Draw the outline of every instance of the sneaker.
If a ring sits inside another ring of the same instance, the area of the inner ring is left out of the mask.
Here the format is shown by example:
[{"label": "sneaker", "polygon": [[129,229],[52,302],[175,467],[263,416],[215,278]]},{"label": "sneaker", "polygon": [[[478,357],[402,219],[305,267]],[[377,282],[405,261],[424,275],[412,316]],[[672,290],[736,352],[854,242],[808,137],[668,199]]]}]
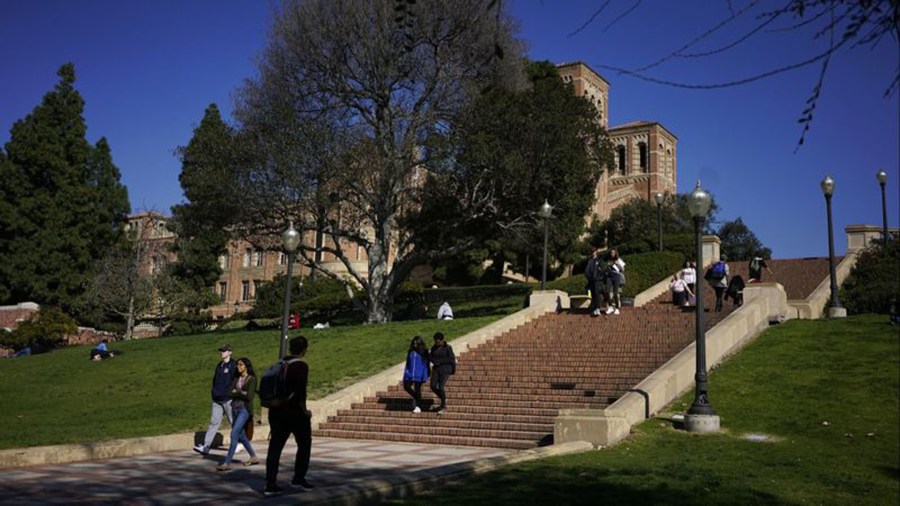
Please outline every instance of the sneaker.
[{"label": "sneaker", "polygon": [[280,495],[284,492],[284,489],[275,485],[267,485],[263,492],[264,496],[269,497]]},{"label": "sneaker", "polygon": [[615,310],[615,308],[611,306],[609,306],[605,312],[606,315],[614,314],[613,313]]},{"label": "sneaker", "polygon": [[194,451],[202,455],[206,455],[209,453],[209,449],[203,445],[202,444],[198,444],[193,447],[193,451]]},{"label": "sneaker", "polygon": [[446,407],[440,407],[436,412],[436,414],[440,415],[445,413],[446,411]]},{"label": "sneaker", "polygon": [[238,445],[235,450],[235,454],[236,454],[240,453],[244,451],[244,447],[242,445]]},{"label": "sneaker", "polygon": [[421,413],[421,408],[417,406],[413,409],[413,413]]},{"label": "sneaker", "polygon": [[599,316],[601,313],[599,308],[595,309],[591,312],[592,317],[593,316]]},{"label": "sneaker", "polygon": [[620,310],[617,308],[615,308],[613,312],[614,315],[618,315],[620,314]]},{"label": "sneaker", "polygon": [[291,486],[300,489],[304,491],[310,491],[314,489],[314,486],[303,478],[299,479],[294,478],[291,482]]}]

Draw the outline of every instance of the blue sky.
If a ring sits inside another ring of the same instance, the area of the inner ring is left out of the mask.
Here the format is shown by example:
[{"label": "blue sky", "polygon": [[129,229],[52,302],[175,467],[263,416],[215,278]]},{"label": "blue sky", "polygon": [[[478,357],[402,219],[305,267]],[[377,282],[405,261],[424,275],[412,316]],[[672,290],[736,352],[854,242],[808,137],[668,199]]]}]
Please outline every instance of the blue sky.
[{"label": "blue sky", "polygon": [[[749,2],[740,0],[644,1],[613,0],[587,27],[573,35],[607,0],[517,0],[507,2],[534,59],[586,62],[610,81],[610,125],[638,120],[659,121],[678,137],[678,191],[691,191],[698,177],[721,205],[720,220],[742,218],[779,259],[827,255],[825,204],[818,183],[828,172],[837,182],[833,205],[838,254],[847,249],[843,229],[850,224],[881,224],[880,190],[874,175],[879,168],[888,171],[888,225],[897,227],[900,190],[900,98],[883,96],[900,62],[897,40],[885,40],[877,47],[838,52],[832,60],[805,146],[794,152],[801,130],[797,122],[821,70],[817,64],[742,86],[709,90],[685,89],[645,82],[605,67],[634,69],[658,60],[691,40]],[[6,143],[13,122],[26,116],[57,81],[55,72],[63,62],[74,61],[78,78],[76,86],[85,99],[89,141],[107,136],[134,208],[166,211],[184,198],[177,180],[181,166],[172,151],[188,142],[207,105],[214,102],[229,116],[233,90],[255,73],[254,62],[263,47],[273,5],[265,0],[155,0],[151,2],[111,0],[5,0],[0,21],[0,143]],[[690,84],[711,84],[734,81],[808,58],[822,51],[827,40],[813,40],[810,33],[764,31],[741,45],[709,58],[672,59],[645,72],[649,77]],[[756,22],[751,15],[745,22],[734,23],[690,49],[695,52],[712,50],[734,41]],[[761,1],[763,7],[774,9],[784,2]],[[612,23],[636,3],[634,10]]]}]

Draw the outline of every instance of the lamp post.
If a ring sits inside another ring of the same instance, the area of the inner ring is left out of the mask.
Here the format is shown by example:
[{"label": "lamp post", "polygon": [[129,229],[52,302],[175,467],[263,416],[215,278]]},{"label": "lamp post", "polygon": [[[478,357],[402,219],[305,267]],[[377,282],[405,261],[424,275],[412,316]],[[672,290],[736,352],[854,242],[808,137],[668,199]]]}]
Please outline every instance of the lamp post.
[{"label": "lamp post", "polygon": [[887,249],[888,234],[887,229],[887,219],[886,204],[885,189],[887,178],[887,174],[883,169],[877,172],[876,176],[881,188],[883,223],[883,246],[886,255]]},{"label": "lamp post", "polygon": [[292,269],[294,254],[300,242],[300,234],[295,230],[291,221],[288,228],[283,232],[282,237],[283,245],[288,257],[286,287],[284,301],[284,308],[279,353],[279,358],[284,358],[287,353],[288,329],[290,308],[291,292]]},{"label": "lamp post", "polygon": [[[685,429],[690,432],[715,432],[719,430],[719,418],[708,397],[708,380],[706,362],[703,283],[698,281],[696,285],[695,336],[696,365],[695,374],[695,398],[685,417]],[[702,189],[698,180],[696,188],[688,199],[688,207],[694,222],[697,264],[701,269],[703,265],[703,256],[701,230],[711,205],[711,197],[706,191]]]},{"label": "lamp post", "polygon": [[543,265],[540,289],[544,290],[546,285],[548,246],[548,228],[549,220],[552,214],[552,207],[548,202],[546,198],[545,201],[540,207],[538,211],[538,216],[544,220],[544,236],[543,259]]},{"label": "lamp post", "polygon": [[664,195],[660,192],[656,192],[655,198],[657,205],[658,236],[658,250],[663,252],[662,226],[661,221],[661,207],[664,201]]},{"label": "lamp post", "polygon": [[842,306],[838,296],[838,291],[835,267],[834,252],[833,227],[831,203],[831,199],[835,188],[835,181],[827,174],[820,184],[820,187],[825,197],[827,213],[829,256],[830,285],[831,297],[831,304],[829,308],[829,316],[833,318],[841,318],[846,317],[846,309]]}]

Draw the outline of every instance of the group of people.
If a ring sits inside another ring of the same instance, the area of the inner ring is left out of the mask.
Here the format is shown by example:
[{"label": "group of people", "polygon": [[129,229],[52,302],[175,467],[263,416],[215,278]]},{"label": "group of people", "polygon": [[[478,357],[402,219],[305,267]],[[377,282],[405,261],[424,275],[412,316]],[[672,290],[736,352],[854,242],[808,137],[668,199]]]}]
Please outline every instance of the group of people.
[{"label": "group of people", "polygon": [[[723,305],[723,301],[730,298],[736,307],[743,304],[743,290],[746,285],[741,275],[730,277],[730,271],[727,261],[727,256],[723,254],[720,258],[709,267],[704,276],[714,290],[716,295],[715,312],[721,312]],[[695,299],[696,275],[696,266],[694,262],[687,261],[682,269],[674,275],[669,285],[672,296],[673,304],[677,306],[689,306],[693,304]],[[761,282],[763,270],[773,273],[761,256],[756,255],[750,261],[748,268],[749,284]]]},{"label": "group of people", "polygon": [[[289,356],[284,357],[284,383],[287,389],[287,401],[282,405],[269,407],[270,442],[266,460],[266,480],[264,495],[269,496],[280,494],[284,490],[277,485],[280,457],[288,438],[293,435],[298,447],[291,485],[305,491],[313,490],[313,486],[305,478],[309,466],[312,439],[311,414],[306,405],[309,368],[306,362],[302,360],[308,348],[308,340],[301,335],[289,340]],[[226,344],[218,348],[221,359],[215,369],[211,387],[212,407],[211,418],[202,444],[194,446],[194,451],[204,456],[208,455],[224,415],[231,424],[230,444],[224,460],[215,467],[219,471],[229,471],[240,442],[250,457],[242,465],[247,466],[258,465],[260,461],[251,442],[253,431],[253,403],[257,388],[258,379],[250,360],[245,357],[232,361],[232,347]]]},{"label": "group of people", "polygon": [[621,306],[621,290],[625,283],[625,263],[615,249],[611,249],[607,255],[601,255],[599,245],[591,244],[591,256],[585,266],[586,288],[591,298],[590,312],[592,316],[599,316],[600,314],[619,315]]},{"label": "group of people", "polygon": [[455,374],[456,360],[454,352],[451,346],[447,344],[443,333],[438,332],[433,335],[434,345],[428,350],[424,341],[419,335],[412,338],[408,351],[402,380],[403,388],[413,398],[413,413],[421,413],[423,406],[421,395],[421,385],[430,378],[430,387],[441,403],[434,410],[439,414],[446,412],[446,395],[445,386],[451,375]]}]

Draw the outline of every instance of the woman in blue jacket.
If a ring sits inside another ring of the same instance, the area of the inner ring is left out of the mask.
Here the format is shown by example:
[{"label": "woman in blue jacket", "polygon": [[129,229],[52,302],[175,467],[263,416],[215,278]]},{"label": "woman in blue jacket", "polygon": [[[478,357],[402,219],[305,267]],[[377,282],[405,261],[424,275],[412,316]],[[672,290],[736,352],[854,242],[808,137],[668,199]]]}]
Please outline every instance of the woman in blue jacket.
[{"label": "woman in blue jacket", "polygon": [[429,377],[429,365],[428,352],[425,344],[423,340],[420,336],[415,336],[411,340],[407,356],[403,377],[403,388],[414,399],[414,406],[413,413],[421,413],[421,386]]}]

